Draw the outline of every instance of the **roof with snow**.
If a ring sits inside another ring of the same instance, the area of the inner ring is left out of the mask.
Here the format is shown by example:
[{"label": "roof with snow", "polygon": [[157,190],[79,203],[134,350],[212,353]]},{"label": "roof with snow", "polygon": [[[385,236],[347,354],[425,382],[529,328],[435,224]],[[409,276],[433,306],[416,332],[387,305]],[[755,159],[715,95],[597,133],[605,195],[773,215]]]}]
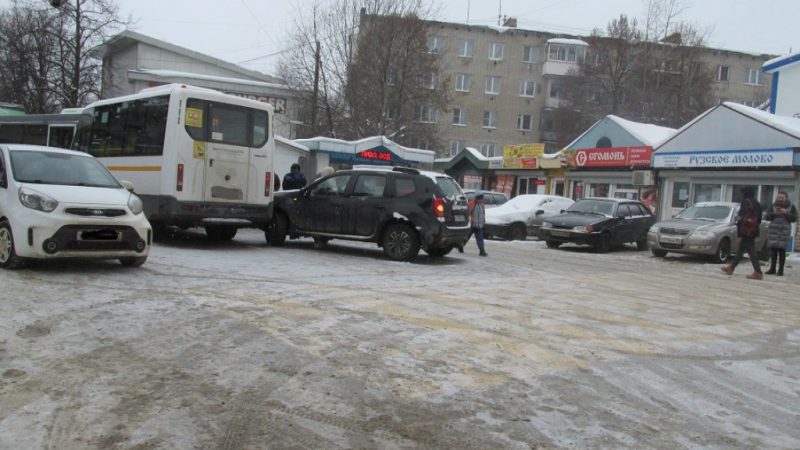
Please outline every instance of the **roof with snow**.
[{"label": "roof with snow", "polygon": [[776,115],[754,108],[731,102],[725,102],[706,111],[679,129],[656,149],[654,154],[680,151],[701,151],[712,152],[716,151],[795,148],[800,147],[800,119]]},{"label": "roof with snow", "polygon": [[795,64],[800,63],[800,52],[796,52],[788,55],[780,56],[772,59],[765,62],[762,67],[762,71],[766,72],[771,74],[780,69],[784,69],[788,66],[791,66]]},{"label": "roof with snow", "polygon": [[549,44],[556,44],[573,45],[588,46],[589,44],[582,40],[578,39],[556,38],[548,39],[547,42]]},{"label": "roof with snow", "polygon": [[439,170],[449,170],[465,160],[472,164],[475,168],[482,169],[488,169],[502,166],[503,157],[488,157],[480,153],[477,149],[470,147],[465,147],[455,155],[448,158],[440,158],[435,160],[434,163],[435,168]]},{"label": "roof with snow", "polygon": [[568,151],[586,148],[596,148],[599,140],[604,138],[608,139],[611,147],[625,147],[648,146],[655,147],[674,133],[675,129],[661,126],[630,121],[614,115],[608,115],[593,125],[571,143],[564,148]]},{"label": "roof with snow", "polygon": [[373,136],[354,141],[349,141],[326,137],[318,137],[306,139],[295,139],[294,143],[302,145],[311,150],[352,154],[357,154],[365,150],[369,150],[379,146],[385,147],[401,158],[410,161],[426,163],[431,164],[434,160],[435,152],[428,150],[405,147],[398,144],[384,136]]},{"label": "roof with snow", "polygon": [[161,78],[175,80],[194,80],[211,81],[216,82],[274,89],[288,89],[287,84],[259,81],[241,78],[216,76],[187,72],[171,70],[151,69],[133,69],[128,72],[132,74],[150,75],[156,78]]},{"label": "roof with snow", "polygon": [[280,136],[275,135],[275,139],[276,143],[282,144],[284,145],[306,153],[310,152],[309,148],[301,144],[287,138]]}]

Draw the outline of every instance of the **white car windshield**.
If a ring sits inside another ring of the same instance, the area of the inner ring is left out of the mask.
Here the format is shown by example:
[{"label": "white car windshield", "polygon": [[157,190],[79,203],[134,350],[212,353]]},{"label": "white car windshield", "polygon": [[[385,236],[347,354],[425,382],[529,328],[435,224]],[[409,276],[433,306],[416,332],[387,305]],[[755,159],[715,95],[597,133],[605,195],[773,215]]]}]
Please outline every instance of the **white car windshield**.
[{"label": "white car windshield", "polygon": [[697,205],[686,208],[675,217],[676,219],[693,220],[726,221],[728,220],[733,208],[731,206],[721,205]]},{"label": "white car windshield", "polygon": [[55,152],[43,151],[10,151],[10,160],[14,178],[18,182],[41,184],[120,188],[121,186],[114,176],[98,161],[92,157]]}]

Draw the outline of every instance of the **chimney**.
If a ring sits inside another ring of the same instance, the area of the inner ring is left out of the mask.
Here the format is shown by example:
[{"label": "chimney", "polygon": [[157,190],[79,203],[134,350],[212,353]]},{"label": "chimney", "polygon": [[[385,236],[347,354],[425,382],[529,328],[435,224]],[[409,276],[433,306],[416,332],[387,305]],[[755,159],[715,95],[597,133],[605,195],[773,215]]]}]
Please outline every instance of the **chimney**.
[{"label": "chimney", "polygon": [[503,25],[504,27],[515,28],[517,27],[517,18],[511,17],[506,17],[504,22]]}]

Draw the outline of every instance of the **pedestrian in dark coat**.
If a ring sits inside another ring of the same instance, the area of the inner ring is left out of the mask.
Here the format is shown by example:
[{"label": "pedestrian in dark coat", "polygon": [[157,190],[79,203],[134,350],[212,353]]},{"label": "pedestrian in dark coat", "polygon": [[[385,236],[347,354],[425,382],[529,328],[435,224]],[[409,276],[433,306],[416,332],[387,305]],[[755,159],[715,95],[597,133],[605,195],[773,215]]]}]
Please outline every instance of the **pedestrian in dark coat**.
[{"label": "pedestrian in dark coat", "polygon": [[305,177],[301,170],[300,165],[296,163],[292,164],[290,173],[287,173],[284,177],[282,185],[284,190],[300,189],[306,186],[307,182]]},{"label": "pedestrian in dark coat", "polygon": [[472,233],[475,237],[476,243],[479,249],[479,256],[487,256],[484,246],[484,236],[483,231],[485,223],[485,216],[484,195],[480,193],[476,195],[474,205],[470,213],[470,224]]},{"label": "pedestrian in dark coat", "polygon": [[[790,201],[786,192],[780,191],[774,204],[770,205],[765,215],[765,219],[770,221],[768,229],[768,245],[771,250],[771,260],[770,267],[766,274],[776,274],[783,277],[786,254],[786,248],[788,245],[791,234],[792,224],[797,221],[797,209]],[[778,264],[778,269],[776,273],[776,261]]]},{"label": "pedestrian in dark coat", "polygon": [[[740,238],[740,243],[735,256],[730,265],[722,266],[721,271],[731,276],[746,250],[754,270],[752,274],[747,276],[747,278],[757,280],[763,280],[763,275],[760,265],[758,254],[755,248],[755,240],[759,234],[759,228],[762,218],[762,209],[760,204],[755,198],[755,189],[749,185],[741,189],[743,198],[737,217],[737,234]],[[751,216],[751,212],[755,216],[756,220],[754,233],[750,235],[745,233],[745,220]]]}]

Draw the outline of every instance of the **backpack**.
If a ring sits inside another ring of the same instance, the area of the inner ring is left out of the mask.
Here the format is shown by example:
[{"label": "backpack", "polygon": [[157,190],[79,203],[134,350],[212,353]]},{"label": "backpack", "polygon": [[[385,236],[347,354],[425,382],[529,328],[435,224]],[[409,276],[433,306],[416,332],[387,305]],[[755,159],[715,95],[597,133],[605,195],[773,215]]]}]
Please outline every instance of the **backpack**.
[{"label": "backpack", "polygon": [[748,212],[741,220],[738,224],[738,234],[743,237],[752,238],[758,235],[759,223],[758,210],[752,202],[750,202],[750,208]]}]

